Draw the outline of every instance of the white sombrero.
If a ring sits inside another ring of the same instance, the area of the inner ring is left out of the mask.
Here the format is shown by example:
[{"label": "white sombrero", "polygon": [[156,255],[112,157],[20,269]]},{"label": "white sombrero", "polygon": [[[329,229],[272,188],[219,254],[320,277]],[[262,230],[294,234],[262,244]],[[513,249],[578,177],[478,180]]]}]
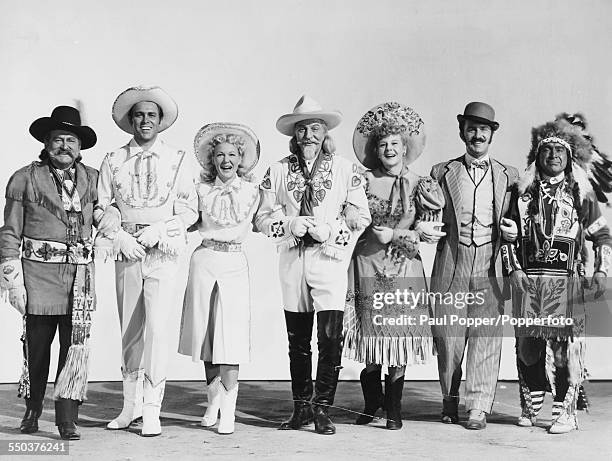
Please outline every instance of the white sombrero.
[{"label": "white sombrero", "polygon": [[168,128],[176,121],[178,114],[178,108],[176,102],[161,88],[157,86],[138,86],[129,88],[120,94],[115,101],[112,108],[112,117],[116,124],[124,131],[133,135],[133,130],[129,118],[129,112],[133,105],[139,102],[148,101],[156,103],[161,109],[163,113],[159,129],[159,133]]},{"label": "white sombrero", "polygon": [[218,122],[205,125],[197,132],[194,141],[194,149],[197,160],[204,169],[207,169],[209,164],[208,157],[210,154],[208,147],[209,144],[215,136],[223,134],[231,134],[240,136],[245,142],[244,151],[240,167],[240,171],[245,174],[252,170],[258,162],[260,154],[260,144],[258,139],[254,132],[248,127],[240,124],[228,122]]},{"label": "white sombrero", "polygon": [[340,111],[325,111],[319,103],[307,95],[303,95],[298,101],[294,108],[293,113],[284,115],[279,118],[276,124],[277,129],[283,134],[290,136],[294,136],[294,128],[295,124],[301,121],[311,119],[322,119],[326,124],[328,129],[331,130],[340,124],[342,120],[342,115]]}]

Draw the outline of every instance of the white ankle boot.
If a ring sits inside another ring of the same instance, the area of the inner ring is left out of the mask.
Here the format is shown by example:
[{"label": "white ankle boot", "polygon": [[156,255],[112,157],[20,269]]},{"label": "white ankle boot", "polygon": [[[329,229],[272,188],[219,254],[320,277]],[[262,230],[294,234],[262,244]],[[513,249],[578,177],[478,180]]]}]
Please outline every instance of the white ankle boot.
[{"label": "white ankle boot", "polygon": [[128,428],[133,422],[133,421],[142,416],[143,398],[143,374],[141,372],[135,377],[126,376],[123,381],[123,408],[120,414],[106,425],[107,429],[112,430],[116,430]]},{"label": "white ankle boot", "polygon": [[216,376],[211,383],[207,385],[207,392],[208,406],[200,424],[204,427],[209,427],[214,426],[217,422],[220,406],[222,384],[219,376]]},{"label": "white ankle boot", "polygon": [[230,434],[234,432],[235,412],[239,384],[237,384],[230,390],[226,390],[222,383],[220,383],[220,419],[218,427],[218,434]]},{"label": "white ankle boot", "polygon": [[141,435],[145,437],[150,437],[160,435],[162,431],[159,416],[165,388],[165,380],[153,387],[147,378],[144,383],[144,401],[142,414],[143,420]]}]

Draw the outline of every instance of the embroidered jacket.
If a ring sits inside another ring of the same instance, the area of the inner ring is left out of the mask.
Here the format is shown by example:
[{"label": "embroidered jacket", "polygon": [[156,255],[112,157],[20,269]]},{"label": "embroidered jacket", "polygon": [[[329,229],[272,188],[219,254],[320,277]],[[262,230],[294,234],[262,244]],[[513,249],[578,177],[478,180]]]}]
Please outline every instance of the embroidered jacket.
[{"label": "embroidered jacket", "polygon": [[[161,240],[177,240],[175,233],[180,233],[179,240],[184,241],[185,229],[197,220],[197,198],[192,171],[184,152],[171,147],[158,138],[146,153],[133,139],[126,145],[117,150],[106,155],[100,168],[100,177],[98,185],[99,210],[96,215],[96,219],[106,207],[114,202],[121,213],[122,226],[130,233],[130,225],[145,225],[162,224],[167,231]],[[168,252],[176,253],[177,247]],[[160,241],[160,250],[164,242]]]},{"label": "embroidered jacket", "polygon": [[[337,155],[322,152],[318,155],[324,155],[317,172],[312,175],[312,182],[315,201],[313,209],[313,214],[315,218],[328,224],[331,229],[330,237],[322,245],[323,252],[329,256],[343,260],[349,260],[357,238],[371,222],[371,218],[363,185],[364,181],[355,164]],[[256,219],[256,227],[265,234],[278,239],[279,250],[286,250],[297,245],[300,241],[290,233],[290,226],[292,219],[299,215],[301,202],[306,186],[306,182],[295,154],[292,154],[269,167],[260,186],[261,192],[261,202]],[[343,207],[348,203],[355,205],[361,219],[361,231],[349,231],[342,214]]]}]

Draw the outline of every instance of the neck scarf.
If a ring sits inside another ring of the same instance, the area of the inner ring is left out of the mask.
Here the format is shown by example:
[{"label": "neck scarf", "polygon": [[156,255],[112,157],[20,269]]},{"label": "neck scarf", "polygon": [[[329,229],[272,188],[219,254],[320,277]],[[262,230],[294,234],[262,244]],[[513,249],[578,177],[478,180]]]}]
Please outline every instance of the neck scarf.
[{"label": "neck scarf", "polygon": [[[296,155],[298,160],[299,165],[305,180],[305,189],[300,204],[300,216],[314,216],[314,207],[320,204],[314,195],[314,192],[312,182],[314,176],[318,170],[323,160],[323,151],[321,150],[317,155],[312,167],[312,171],[309,171],[305,160],[301,154]],[[315,242],[311,235],[307,233],[302,238],[303,243],[313,243]]]},{"label": "neck scarf", "polygon": [[402,214],[406,213],[408,209],[408,199],[409,195],[408,191],[409,185],[408,179],[404,177],[408,172],[408,167],[404,165],[400,173],[396,175],[393,174],[381,166],[380,171],[387,176],[395,178],[389,198],[391,207],[390,213],[392,215],[401,200]]}]

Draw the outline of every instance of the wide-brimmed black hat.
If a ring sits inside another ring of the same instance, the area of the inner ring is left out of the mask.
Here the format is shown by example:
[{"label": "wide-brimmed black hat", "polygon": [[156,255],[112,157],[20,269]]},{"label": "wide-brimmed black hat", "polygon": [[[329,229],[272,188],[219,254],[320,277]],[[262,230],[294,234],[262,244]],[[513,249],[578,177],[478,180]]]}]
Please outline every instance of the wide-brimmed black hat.
[{"label": "wide-brimmed black hat", "polygon": [[43,117],[36,120],[30,126],[29,131],[32,136],[39,141],[44,143],[46,135],[53,130],[64,130],[72,133],[80,139],[81,145],[81,151],[93,147],[97,141],[97,137],[93,129],[87,126],[81,125],[81,120],[80,113],[76,108],[68,106],[58,106],[52,112],[51,117]]},{"label": "wide-brimmed black hat", "polygon": [[495,121],[495,110],[489,105],[482,102],[470,102],[465,106],[464,113],[457,115],[457,120],[460,122],[467,119],[482,123],[490,126],[493,131],[497,130],[499,127],[499,123]]}]

